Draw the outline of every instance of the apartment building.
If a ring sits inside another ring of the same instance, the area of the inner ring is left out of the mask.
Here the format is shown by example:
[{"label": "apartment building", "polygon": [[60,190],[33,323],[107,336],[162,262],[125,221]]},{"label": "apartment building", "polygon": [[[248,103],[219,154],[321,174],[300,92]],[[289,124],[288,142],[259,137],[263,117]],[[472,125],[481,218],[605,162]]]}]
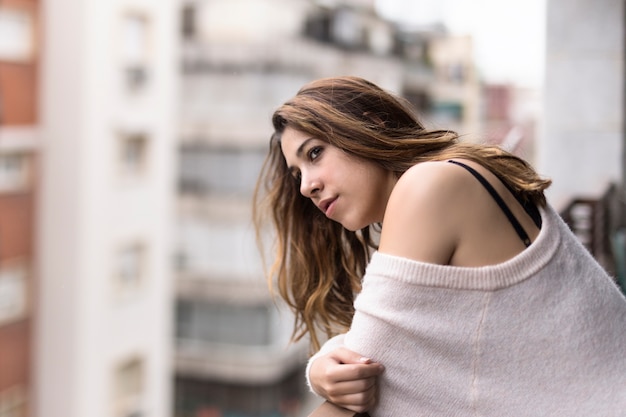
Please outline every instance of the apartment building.
[{"label": "apartment building", "polygon": [[480,121],[480,89],[481,83],[475,69],[472,38],[468,35],[450,35],[444,32],[436,36],[430,37],[428,41],[428,61],[432,64],[433,76],[427,90],[431,98],[430,120],[436,127],[454,130],[464,135],[476,137],[482,129]]},{"label": "apartment building", "polygon": [[30,415],[34,382],[31,375],[33,367],[31,356],[34,343],[32,333],[35,322],[34,316],[38,276],[35,265],[34,239],[36,234],[35,217],[39,147],[37,128],[37,101],[39,94],[36,81],[39,67],[37,32],[39,28],[39,2],[31,0],[12,0],[0,2],[0,417],[25,417]]},{"label": "apartment building", "polygon": [[41,55],[39,62],[38,139],[41,162],[37,177],[37,296],[34,368],[34,417],[134,417],[139,416],[162,417],[171,416],[171,295],[172,234],[176,103],[176,43],[177,11],[174,2],[155,2],[148,0],[47,0],[40,3]]},{"label": "apartment building", "polygon": [[496,144],[513,153],[520,156],[535,166],[536,160],[537,135],[541,117],[541,90],[534,88],[522,87],[509,84],[483,84],[482,89],[481,121],[485,142]]},{"label": "apartment building", "polygon": [[330,5],[303,0],[187,0],[182,3],[183,26],[180,143],[180,171],[177,245],[178,249],[176,339],[176,384],[175,415],[179,417],[231,415],[246,416],[295,416],[304,411],[305,386],[302,372],[308,349],[307,342],[288,344],[293,322],[291,314],[269,294],[251,223],[251,195],[268,146],[272,111],[309,80],[332,75],[360,75],[400,94],[403,86],[403,62],[393,53],[393,27],[375,15],[370,2],[340,2]]}]

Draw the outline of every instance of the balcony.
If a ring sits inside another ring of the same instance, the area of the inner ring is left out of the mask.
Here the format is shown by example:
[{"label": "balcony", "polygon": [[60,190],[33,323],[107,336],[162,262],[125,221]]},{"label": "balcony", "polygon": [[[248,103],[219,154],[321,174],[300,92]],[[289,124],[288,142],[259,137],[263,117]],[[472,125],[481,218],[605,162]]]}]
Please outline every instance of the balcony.
[{"label": "balcony", "polygon": [[594,257],[615,280],[622,290],[626,293],[626,206],[620,190],[616,184],[610,184],[602,195],[597,198],[576,197],[560,212],[561,216],[573,232]]},{"label": "balcony", "polygon": [[229,383],[256,384],[271,384],[281,380],[295,370],[301,367],[306,360],[306,346],[294,346],[286,350],[285,345],[247,346],[210,343],[196,340],[184,339],[178,339],[177,344],[175,366],[177,374],[189,377],[196,377],[209,380],[217,380]]}]

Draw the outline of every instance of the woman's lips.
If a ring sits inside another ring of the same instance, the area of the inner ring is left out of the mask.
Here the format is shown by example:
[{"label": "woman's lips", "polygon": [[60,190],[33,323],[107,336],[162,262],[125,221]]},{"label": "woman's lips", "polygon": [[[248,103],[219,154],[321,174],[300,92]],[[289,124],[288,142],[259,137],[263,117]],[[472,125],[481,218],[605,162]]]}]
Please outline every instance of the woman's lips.
[{"label": "woman's lips", "polygon": [[333,198],[322,203],[324,203],[321,207],[324,213],[327,217],[331,216],[337,200],[337,198]]}]

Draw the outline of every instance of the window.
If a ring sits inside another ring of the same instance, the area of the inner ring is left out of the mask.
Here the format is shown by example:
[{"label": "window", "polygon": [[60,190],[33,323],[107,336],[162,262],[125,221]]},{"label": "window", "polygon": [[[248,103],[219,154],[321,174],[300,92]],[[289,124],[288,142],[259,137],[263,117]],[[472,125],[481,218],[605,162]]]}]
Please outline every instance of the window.
[{"label": "window", "polygon": [[8,267],[6,266],[0,268],[0,324],[19,319],[23,317],[27,311],[27,293],[26,272],[25,267],[16,265]]},{"label": "window", "polygon": [[306,36],[321,42],[331,42],[331,24],[332,18],[330,12],[323,9],[321,9],[308,15],[306,19],[304,31]]},{"label": "window", "polygon": [[185,300],[179,300],[177,306],[177,338],[182,339],[191,339],[205,342],[249,346],[261,346],[270,344],[270,311],[267,305],[248,306],[213,303],[205,301]]},{"label": "window", "polygon": [[146,135],[140,133],[136,134],[121,135],[119,157],[121,170],[121,174],[125,177],[138,177],[143,175],[147,170],[148,139]]},{"label": "window", "polygon": [[195,36],[197,31],[196,26],[196,6],[194,5],[188,4],[183,7],[182,12],[182,31],[183,37],[189,39]]},{"label": "window", "polygon": [[447,76],[446,78],[449,82],[457,84],[461,84],[466,80],[465,68],[462,63],[450,63],[446,66]]},{"label": "window", "polygon": [[204,194],[226,194],[251,195],[266,154],[266,149],[234,149],[216,148],[203,145],[187,145],[181,150],[180,177],[180,187],[183,192],[194,192]]},{"label": "window", "polygon": [[417,110],[422,113],[425,113],[430,111],[432,107],[432,102],[431,98],[426,91],[410,90],[412,91],[405,91],[403,94],[404,98],[408,100],[415,108]]},{"label": "window", "polygon": [[435,116],[442,124],[445,120],[450,123],[462,121],[463,115],[463,106],[461,103],[453,102],[436,102],[433,106],[433,112]]},{"label": "window", "polygon": [[145,274],[145,249],[143,245],[137,243],[125,246],[119,249],[116,253],[114,268],[114,279],[117,298],[127,298],[136,294],[142,284]]},{"label": "window", "polygon": [[304,369],[299,368],[277,381],[260,384],[229,384],[222,381],[201,380],[193,378],[177,377],[175,381],[175,405],[174,416],[183,417],[215,417],[219,416],[240,417],[246,416],[269,417],[306,415],[301,411],[307,408],[309,393],[306,385],[302,383],[304,376]]},{"label": "window", "polygon": [[30,165],[28,155],[23,153],[5,153],[0,155],[0,191],[10,191],[23,190],[28,186]]},{"label": "window", "polygon": [[144,386],[144,366],[143,361],[139,358],[133,358],[119,365],[115,371],[114,380],[114,410],[113,415],[116,417],[139,417],[143,416],[142,405]]},{"label": "window", "polygon": [[149,37],[149,23],[146,17],[137,13],[128,13],[123,17],[122,26],[122,43],[123,47],[122,52],[123,66],[125,73],[126,86],[132,91],[140,89],[147,83],[148,73]]},{"label": "window", "polygon": [[394,47],[394,39],[393,34],[388,26],[381,22],[371,23],[366,32],[367,36],[367,43],[369,48],[374,54],[381,55],[386,55],[391,53]]},{"label": "window", "polygon": [[14,9],[0,6],[0,60],[13,61],[30,61],[34,54],[33,18],[30,13],[24,10]]},{"label": "window", "polygon": [[331,35],[334,41],[340,46],[350,49],[356,49],[362,47],[364,44],[364,28],[356,11],[348,8],[338,8],[335,12],[331,26]]}]

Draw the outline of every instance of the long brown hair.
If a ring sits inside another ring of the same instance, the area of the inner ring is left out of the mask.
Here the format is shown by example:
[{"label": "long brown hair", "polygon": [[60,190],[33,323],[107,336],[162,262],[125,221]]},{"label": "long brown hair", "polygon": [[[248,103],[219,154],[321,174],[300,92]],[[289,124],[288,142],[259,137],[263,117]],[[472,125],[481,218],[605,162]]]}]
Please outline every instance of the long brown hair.
[{"label": "long brown hair", "polygon": [[327,142],[358,158],[372,161],[399,176],[412,166],[423,161],[463,158],[477,162],[498,176],[524,201],[539,206],[546,205],[544,191],[550,184],[549,180],[540,178],[527,162],[497,147],[461,142],[455,132],[443,130],[426,130],[407,102],[383,90],[369,81],[355,77],[337,77],[317,80],[302,87],[296,95],[276,110],[272,118],[274,132],[270,140],[270,150],[261,172],[254,196],[253,215],[259,238],[268,219],[273,224],[276,234],[274,257],[268,276],[272,289],[275,279],[279,294],[296,314],[292,339],[298,340],[309,333],[314,351],[320,347],[319,330],[328,337],[348,329],[352,321],[354,295],[360,291],[361,280],[374,246],[369,226],[356,232],[347,231],[339,224],[328,219],[311,201],[300,194],[299,185],[288,171],[280,146],[281,135],[287,126]]}]

